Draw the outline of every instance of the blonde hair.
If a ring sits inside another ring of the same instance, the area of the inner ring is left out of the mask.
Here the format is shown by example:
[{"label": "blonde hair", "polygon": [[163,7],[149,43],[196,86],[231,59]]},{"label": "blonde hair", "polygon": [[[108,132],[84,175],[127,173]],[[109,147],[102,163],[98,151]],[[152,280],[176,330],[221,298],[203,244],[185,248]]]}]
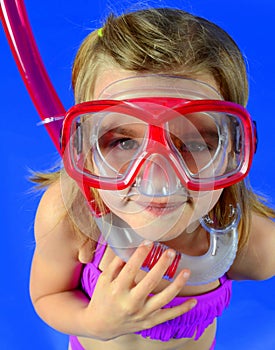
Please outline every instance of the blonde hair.
[{"label": "blonde hair", "polygon": [[[166,73],[194,77],[198,74],[209,73],[213,76],[225,100],[230,101],[246,106],[248,98],[248,85],[245,59],[233,39],[221,28],[205,19],[193,15],[184,11],[170,8],[155,8],[142,10],[124,14],[118,17],[110,14],[103,28],[88,35],[82,44],[76,56],[73,68],[72,81],[76,103],[90,100],[93,94],[98,75],[108,65],[141,73]],[[240,235],[239,243],[241,247],[246,243],[249,236],[251,217],[251,211],[270,217],[275,217],[274,211],[263,203],[263,199],[255,194],[246,180],[224,189],[222,194],[212,213],[222,223],[226,221],[228,204],[234,205],[239,204],[242,211],[242,216],[239,229]],[[60,177],[59,173],[37,175],[34,181],[38,182],[43,186],[55,181]],[[91,189],[98,199],[99,197],[95,189]]]}]

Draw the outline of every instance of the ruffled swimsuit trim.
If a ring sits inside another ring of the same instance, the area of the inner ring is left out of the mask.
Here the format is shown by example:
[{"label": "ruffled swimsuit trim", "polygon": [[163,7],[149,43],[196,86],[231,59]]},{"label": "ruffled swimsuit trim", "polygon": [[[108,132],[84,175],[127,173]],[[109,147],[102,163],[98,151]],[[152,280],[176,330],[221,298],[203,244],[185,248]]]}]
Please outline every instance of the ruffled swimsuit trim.
[{"label": "ruffled swimsuit trim", "polygon": [[[220,278],[220,286],[214,290],[201,295],[184,297],[177,297],[162,308],[167,308],[182,304],[182,303],[191,298],[196,298],[198,302],[194,308],[188,312],[180,316],[148,329],[136,333],[143,337],[166,342],[171,339],[190,338],[194,338],[194,340],[198,340],[204,332],[207,327],[212,324],[215,318],[221,316],[224,310],[229,305],[232,293],[232,281],[228,279],[226,275]],[[82,287],[84,292],[91,298],[98,279],[101,273],[99,266],[101,260],[104,254],[107,245],[99,243],[98,245],[92,261],[84,266],[81,282]]]}]

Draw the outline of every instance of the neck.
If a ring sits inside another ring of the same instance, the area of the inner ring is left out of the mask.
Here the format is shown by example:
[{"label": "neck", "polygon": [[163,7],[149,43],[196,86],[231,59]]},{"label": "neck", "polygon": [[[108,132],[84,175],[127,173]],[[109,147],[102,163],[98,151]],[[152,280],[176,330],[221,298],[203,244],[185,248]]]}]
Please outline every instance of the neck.
[{"label": "neck", "polygon": [[168,241],[162,242],[169,247],[177,251],[188,255],[195,256],[199,256],[204,254],[208,251],[209,247],[209,234],[200,226],[191,232],[186,231],[181,234],[175,238]]}]

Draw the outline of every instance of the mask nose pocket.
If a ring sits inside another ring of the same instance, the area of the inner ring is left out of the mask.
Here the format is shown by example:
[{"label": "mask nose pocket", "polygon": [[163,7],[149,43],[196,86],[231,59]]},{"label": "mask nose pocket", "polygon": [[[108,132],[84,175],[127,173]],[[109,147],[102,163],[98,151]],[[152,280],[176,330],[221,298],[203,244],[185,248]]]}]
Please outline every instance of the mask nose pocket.
[{"label": "mask nose pocket", "polygon": [[180,181],[177,176],[172,166],[168,160],[163,156],[159,154],[152,154],[145,162],[141,170],[136,179],[135,186],[142,195],[157,197],[162,196],[169,196],[177,192],[181,186]]}]

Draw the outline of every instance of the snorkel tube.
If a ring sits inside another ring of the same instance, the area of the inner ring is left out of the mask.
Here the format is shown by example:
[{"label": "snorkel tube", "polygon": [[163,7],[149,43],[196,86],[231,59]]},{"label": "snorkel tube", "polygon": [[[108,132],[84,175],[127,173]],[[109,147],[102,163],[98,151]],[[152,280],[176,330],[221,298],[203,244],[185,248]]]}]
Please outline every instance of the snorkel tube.
[{"label": "snorkel tube", "polygon": [[66,112],[52,84],[44,66],[34,38],[26,11],[23,0],[0,0],[0,18],[13,55],[22,78],[38,113],[54,144],[60,154],[60,135],[62,127],[62,121]]}]

